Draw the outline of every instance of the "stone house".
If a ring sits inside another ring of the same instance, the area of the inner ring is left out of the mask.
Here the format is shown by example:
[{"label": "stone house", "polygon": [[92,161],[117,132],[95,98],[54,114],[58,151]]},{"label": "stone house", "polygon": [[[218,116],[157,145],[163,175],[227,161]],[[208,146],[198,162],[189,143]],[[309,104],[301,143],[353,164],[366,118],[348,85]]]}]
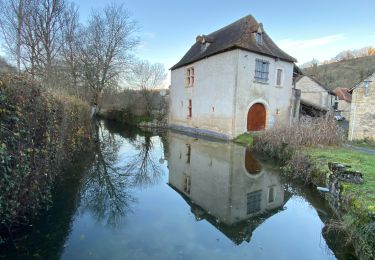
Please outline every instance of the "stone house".
[{"label": "stone house", "polygon": [[324,115],[332,109],[334,104],[335,98],[335,94],[331,91],[323,84],[318,81],[312,77],[305,75],[299,75],[295,80],[295,85],[296,89],[300,89],[301,91],[300,103],[301,109],[301,114],[304,115],[315,116]]},{"label": "stone house", "polygon": [[350,115],[351,101],[352,97],[350,93],[349,94],[349,89],[345,88],[343,88],[337,87],[333,92],[335,93],[336,97],[334,107],[337,114],[343,117],[347,120],[349,120]]},{"label": "stone house", "polygon": [[295,59],[284,52],[275,44],[265,31],[261,23],[257,22],[252,16],[247,16],[235,22],[210,34],[196,37],[196,41],[180,61],[171,68],[170,104],[169,121],[170,127],[184,131],[200,134],[209,135],[224,139],[231,139],[247,131],[260,131],[279,124],[291,125],[294,100],[293,89],[293,70]]},{"label": "stone house", "polygon": [[369,139],[375,142],[375,73],[374,73],[351,89],[350,92],[352,92],[352,98],[350,114],[348,139],[351,141],[354,140],[358,140]]},{"label": "stone house", "polygon": [[169,131],[168,138],[168,159],[169,175],[168,184],[182,196],[189,205],[197,221],[206,220],[219,230],[236,244],[240,244],[245,241],[249,242],[254,229],[266,219],[281,210],[291,196],[285,192],[279,174],[263,167],[255,158],[248,148],[229,142],[217,142],[195,138]]}]

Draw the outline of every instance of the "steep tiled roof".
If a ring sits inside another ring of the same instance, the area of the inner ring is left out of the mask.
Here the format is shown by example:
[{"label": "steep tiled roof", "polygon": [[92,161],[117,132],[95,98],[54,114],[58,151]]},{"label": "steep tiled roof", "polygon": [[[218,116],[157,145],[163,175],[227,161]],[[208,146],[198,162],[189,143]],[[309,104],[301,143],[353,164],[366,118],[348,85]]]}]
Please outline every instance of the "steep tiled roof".
[{"label": "steep tiled roof", "polygon": [[[207,57],[223,52],[234,49],[242,49],[257,53],[263,54],[272,57],[291,62],[296,62],[296,59],[290,56],[280,49],[263,30],[262,24],[257,22],[251,15],[249,15],[225,27],[206,36],[198,36],[196,42],[177,64],[172,67],[171,70],[176,69]],[[262,43],[259,45],[256,41],[254,32],[258,32],[259,26],[262,31]],[[208,43],[206,48],[202,48],[202,38]]]}]

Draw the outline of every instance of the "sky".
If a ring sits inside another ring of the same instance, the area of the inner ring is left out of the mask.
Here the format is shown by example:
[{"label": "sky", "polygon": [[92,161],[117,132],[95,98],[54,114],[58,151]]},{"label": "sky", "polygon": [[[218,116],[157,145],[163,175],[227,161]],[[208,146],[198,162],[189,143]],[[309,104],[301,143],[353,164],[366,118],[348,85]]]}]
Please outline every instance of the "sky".
[{"label": "sky", "polygon": [[140,58],[163,63],[168,69],[180,60],[194,42],[197,35],[208,34],[229,24],[249,14],[253,15],[258,21],[263,23],[265,31],[283,50],[297,59],[300,65],[315,58],[321,61],[331,58],[343,50],[356,49],[371,45],[375,46],[375,0],[286,0],[224,0],[188,0],[184,1],[176,0],[133,0],[123,1],[103,0],[99,1],[87,0],[74,0],[80,9],[81,21],[85,21],[90,13],[90,8],[99,9],[109,2],[115,2],[122,3],[139,25],[139,36],[142,41],[135,54]]},{"label": "sky", "polygon": [[135,54],[140,58],[162,63],[168,69],[180,60],[194,42],[197,35],[208,34],[229,24],[249,14],[253,15],[258,22],[262,22],[265,30],[268,34],[283,50],[297,59],[300,65],[315,58],[321,61],[331,58],[343,50],[356,49],[371,45],[375,46],[375,0],[253,0],[187,0],[183,1],[179,0],[103,0],[99,1],[91,0],[73,0],[79,8],[80,18],[83,23],[88,19],[91,9],[99,9],[112,2],[123,3],[125,7],[131,14],[133,19],[137,21],[139,28],[138,34],[141,40]]}]

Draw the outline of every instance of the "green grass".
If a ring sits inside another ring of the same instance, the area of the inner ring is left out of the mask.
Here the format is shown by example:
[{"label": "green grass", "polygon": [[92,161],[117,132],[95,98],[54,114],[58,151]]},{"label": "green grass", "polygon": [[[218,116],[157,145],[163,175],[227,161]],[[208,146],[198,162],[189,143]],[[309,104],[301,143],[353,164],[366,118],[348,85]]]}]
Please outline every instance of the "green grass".
[{"label": "green grass", "polygon": [[337,162],[351,165],[352,169],[362,172],[364,179],[364,184],[344,184],[344,195],[350,196],[353,200],[353,206],[357,207],[359,206],[372,212],[375,212],[375,155],[372,155],[351,150],[352,149],[337,147],[338,148],[326,147],[322,148],[306,148],[307,153],[320,169],[323,169],[326,173],[328,170],[328,162]]},{"label": "green grass", "polygon": [[253,134],[246,133],[242,134],[236,137],[233,141],[236,143],[238,143],[248,145],[252,145],[254,140],[254,134]]}]

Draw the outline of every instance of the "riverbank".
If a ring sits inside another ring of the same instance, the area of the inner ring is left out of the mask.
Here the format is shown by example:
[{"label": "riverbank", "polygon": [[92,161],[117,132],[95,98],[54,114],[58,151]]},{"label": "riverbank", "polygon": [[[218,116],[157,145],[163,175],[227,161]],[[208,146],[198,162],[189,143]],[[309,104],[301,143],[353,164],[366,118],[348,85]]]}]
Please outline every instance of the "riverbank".
[{"label": "riverbank", "polygon": [[[90,109],[88,104],[74,97],[40,87],[37,82],[32,81],[25,77],[8,74],[0,76],[0,119],[1,123],[0,132],[0,167],[2,174],[0,181],[0,209],[1,229],[11,234],[13,229],[26,224],[43,209],[47,209],[51,202],[51,191],[56,178],[61,172],[61,168],[67,165],[73,159],[74,155],[88,148],[92,140],[92,128],[90,116]],[[8,239],[2,235],[3,240]]]},{"label": "riverbank", "polygon": [[96,113],[99,118],[120,123],[122,123],[146,129],[153,128],[166,128],[168,127],[166,114],[162,112],[154,112],[150,115],[143,113],[138,114],[133,112],[130,108],[102,108]]},{"label": "riverbank", "polygon": [[[290,155],[290,159],[282,160],[283,169],[285,174],[291,177],[305,178],[304,181],[315,186],[320,186],[324,184],[329,174],[328,163],[335,162],[350,165],[353,170],[363,173],[364,184],[343,183],[340,193],[340,213],[341,223],[336,223],[329,228],[339,229],[347,233],[347,238],[355,247],[359,258],[364,259],[373,259],[375,256],[375,155],[354,150],[349,147],[339,146],[320,146],[301,146]],[[248,145],[253,147],[257,140],[257,136],[250,134],[244,134],[234,140],[236,142]],[[287,143],[283,149],[287,150]],[[306,174],[299,174],[305,170]]]}]

